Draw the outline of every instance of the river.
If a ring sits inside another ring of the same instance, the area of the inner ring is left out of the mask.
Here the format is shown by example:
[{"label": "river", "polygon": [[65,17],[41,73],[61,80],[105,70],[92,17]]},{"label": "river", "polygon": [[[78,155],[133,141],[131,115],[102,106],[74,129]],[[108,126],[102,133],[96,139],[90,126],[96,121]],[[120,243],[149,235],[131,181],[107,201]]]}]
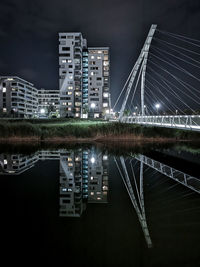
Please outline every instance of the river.
[{"label": "river", "polygon": [[6,267],[10,264],[25,266],[40,264],[44,266],[132,266],[160,266],[200,266],[200,177],[199,173],[200,161],[200,154],[199,145],[186,144],[136,145],[109,143],[111,144],[85,144],[32,147],[0,145],[1,223],[2,262],[6,259]]}]

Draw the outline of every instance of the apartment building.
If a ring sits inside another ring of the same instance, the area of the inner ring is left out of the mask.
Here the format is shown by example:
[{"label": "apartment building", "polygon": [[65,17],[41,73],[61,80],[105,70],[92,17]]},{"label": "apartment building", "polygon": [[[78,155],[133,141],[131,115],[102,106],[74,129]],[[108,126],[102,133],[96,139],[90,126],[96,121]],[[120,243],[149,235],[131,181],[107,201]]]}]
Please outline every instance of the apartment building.
[{"label": "apartment building", "polygon": [[110,65],[109,48],[105,47],[87,48],[87,41],[83,37],[81,33],[59,33],[59,77],[60,99],[60,113],[61,117],[66,117],[85,118],[89,117],[96,118],[105,118],[110,112]]},{"label": "apartment building", "polygon": [[82,114],[82,54],[83,48],[87,46],[86,41],[83,37],[81,33],[59,33],[59,77],[60,99],[60,113],[61,117],[73,117],[80,118]]},{"label": "apartment building", "polygon": [[110,112],[110,89],[109,91],[110,85],[110,70],[109,47],[97,47],[95,48],[88,48],[88,104],[89,112],[88,116],[94,118],[99,118],[106,117]]},{"label": "apartment building", "polygon": [[42,88],[38,90],[37,98],[38,96],[38,113],[39,117],[42,115],[46,115],[55,114],[58,116],[59,116],[60,108],[60,94],[59,90],[46,90]]},{"label": "apartment building", "polygon": [[32,83],[29,82],[16,76],[0,76],[0,115],[2,116],[6,116],[24,118],[29,118],[36,117],[37,115],[38,104],[37,95],[37,90]]}]

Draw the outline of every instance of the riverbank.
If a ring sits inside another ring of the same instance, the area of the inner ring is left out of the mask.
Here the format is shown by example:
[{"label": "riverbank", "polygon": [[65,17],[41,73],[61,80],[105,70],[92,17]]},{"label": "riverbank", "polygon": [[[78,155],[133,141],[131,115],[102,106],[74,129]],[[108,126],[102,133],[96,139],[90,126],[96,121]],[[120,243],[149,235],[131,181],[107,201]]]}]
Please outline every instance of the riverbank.
[{"label": "riverbank", "polygon": [[37,142],[57,142],[61,143],[72,142],[92,142],[97,141],[118,142],[125,141],[148,142],[166,142],[179,140],[196,140],[194,141],[200,140],[200,133],[185,130],[171,129],[156,127],[148,127],[140,125],[128,124],[124,124],[117,122],[113,122],[81,120],[66,120],[44,120],[0,120],[0,142],[28,142],[32,143]]}]

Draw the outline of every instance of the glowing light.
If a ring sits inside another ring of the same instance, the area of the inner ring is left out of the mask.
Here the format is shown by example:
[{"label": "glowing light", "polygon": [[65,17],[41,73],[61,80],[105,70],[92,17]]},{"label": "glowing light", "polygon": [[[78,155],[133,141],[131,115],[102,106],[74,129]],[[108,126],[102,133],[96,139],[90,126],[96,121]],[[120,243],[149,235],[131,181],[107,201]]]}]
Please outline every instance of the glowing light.
[{"label": "glowing light", "polygon": [[92,164],[95,163],[95,158],[93,156],[90,160]]}]

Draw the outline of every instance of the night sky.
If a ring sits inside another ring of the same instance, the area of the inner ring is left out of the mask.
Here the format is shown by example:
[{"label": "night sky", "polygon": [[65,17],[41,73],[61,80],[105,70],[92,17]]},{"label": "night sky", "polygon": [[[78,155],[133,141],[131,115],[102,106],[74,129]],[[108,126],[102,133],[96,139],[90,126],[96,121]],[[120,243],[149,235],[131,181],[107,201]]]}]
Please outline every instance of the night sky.
[{"label": "night sky", "polygon": [[83,36],[87,39],[89,46],[109,46],[111,50],[111,83],[112,103],[114,103],[118,94],[122,87],[134,63],[138,56],[149,29],[152,23],[158,24],[158,28],[167,31],[188,36],[200,40],[200,0],[87,0],[59,0],[55,1],[43,0],[0,0],[0,75],[16,75],[29,81],[34,83],[37,88],[54,89],[58,89],[58,32],[62,31],[67,32],[82,32]]}]

